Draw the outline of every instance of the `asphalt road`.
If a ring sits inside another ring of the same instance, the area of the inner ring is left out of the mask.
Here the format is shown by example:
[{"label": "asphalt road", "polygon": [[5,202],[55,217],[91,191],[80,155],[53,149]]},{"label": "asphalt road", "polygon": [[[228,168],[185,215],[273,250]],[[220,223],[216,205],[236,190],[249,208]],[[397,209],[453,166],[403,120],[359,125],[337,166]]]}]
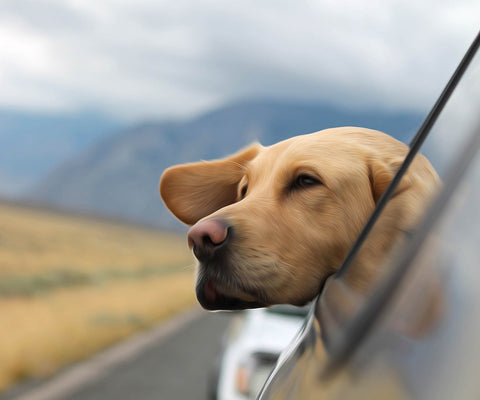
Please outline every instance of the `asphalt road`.
[{"label": "asphalt road", "polygon": [[[57,379],[60,383],[55,382],[35,388],[18,396],[7,396],[13,399],[51,399],[48,385],[55,388],[54,392],[62,389],[64,394],[53,396],[62,400],[201,400],[207,400],[207,381],[216,356],[219,354],[222,337],[232,317],[229,313],[209,313],[202,311],[200,315],[190,320],[182,327],[158,338],[140,351],[133,352],[134,356],[119,356],[115,362],[110,361],[84,365],[83,372],[81,369],[70,375],[81,377],[87,375],[88,379],[80,385],[68,378]],[[68,386],[73,389],[64,390]]]},{"label": "asphalt road", "polygon": [[195,399],[202,400],[207,398],[207,382],[209,371],[219,350],[222,335],[230,319],[228,315],[215,313],[206,313],[180,331],[147,350],[137,358],[119,366],[114,371],[97,382],[83,388],[64,400],[179,400]]}]

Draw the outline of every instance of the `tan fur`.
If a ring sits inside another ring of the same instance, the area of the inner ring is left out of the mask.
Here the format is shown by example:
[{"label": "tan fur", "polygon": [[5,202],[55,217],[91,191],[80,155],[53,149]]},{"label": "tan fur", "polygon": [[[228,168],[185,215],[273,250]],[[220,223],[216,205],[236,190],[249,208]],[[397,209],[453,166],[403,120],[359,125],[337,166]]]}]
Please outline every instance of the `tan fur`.
[{"label": "tan fur", "polygon": [[[312,299],[324,282],[339,266],[402,162],[408,150],[404,144],[378,131],[353,127],[341,127],[292,138],[267,147],[256,144],[222,160],[194,163],[172,167],[165,171],[160,182],[160,193],[165,203],[174,215],[187,224],[193,224],[202,219],[220,217],[230,223],[235,233],[231,244],[231,256],[225,273],[232,275],[228,282],[218,289],[224,293],[246,300],[256,299],[265,304],[285,303],[302,304]],[[424,206],[434,193],[439,181],[437,174],[424,156],[417,156],[346,277],[349,284],[360,291],[368,287],[390,248],[402,232],[412,229],[422,212]],[[292,183],[301,173],[317,177],[323,184],[299,190],[292,189]],[[242,189],[248,185],[246,196],[242,198]]]}]

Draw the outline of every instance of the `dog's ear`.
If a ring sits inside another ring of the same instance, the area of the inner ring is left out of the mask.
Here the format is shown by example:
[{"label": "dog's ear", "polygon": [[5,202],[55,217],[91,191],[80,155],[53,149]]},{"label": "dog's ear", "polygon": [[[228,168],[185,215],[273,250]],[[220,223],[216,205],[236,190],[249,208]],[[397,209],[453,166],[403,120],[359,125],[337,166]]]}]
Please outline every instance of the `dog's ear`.
[{"label": "dog's ear", "polygon": [[[372,194],[375,205],[376,204],[391,182],[394,176],[400,167],[404,159],[397,159],[395,160],[389,160],[388,162],[381,160],[371,160],[368,167],[370,171],[368,171]],[[404,176],[400,182],[400,184],[397,188],[394,195],[395,196],[405,190],[409,186],[408,181],[408,177]]]},{"label": "dog's ear", "polygon": [[187,224],[192,225],[202,218],[227,205],[231,204],[236,201],[238,184],[244,174],[245,165],[257,155],[262,147],[260,144],[255,144],[227,158],[211,161],[205,161],[171,167],[164,171],[160,181],[160,194],[167,207],[178,219]]}]

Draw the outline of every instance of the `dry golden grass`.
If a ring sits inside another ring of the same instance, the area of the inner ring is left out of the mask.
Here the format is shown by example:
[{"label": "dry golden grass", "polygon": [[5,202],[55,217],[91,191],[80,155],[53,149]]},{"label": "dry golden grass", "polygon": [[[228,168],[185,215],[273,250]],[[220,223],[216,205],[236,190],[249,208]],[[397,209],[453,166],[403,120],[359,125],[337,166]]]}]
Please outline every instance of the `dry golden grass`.
[{"label": "dry golden grass", "polygon": [[33,209],[0,204],[0,283],[0,341],[0,391],[22,378],[48,375],[70,362],[86,357],[97,350],[194,304],[192,258],[183,237],[125,225],[57,214]]},{"label": "dry golden grass", "polygon": [[177,235],[167,234],[143,228],[89,218],[82,218],[29,208],[0,204],[0,278],[11,273],[22,274],[68,269],[87,271],[113,267],[117,269],[134,268],[168,263],[169,265],[191,263],[191,258],[185,244],[185,239]]}]

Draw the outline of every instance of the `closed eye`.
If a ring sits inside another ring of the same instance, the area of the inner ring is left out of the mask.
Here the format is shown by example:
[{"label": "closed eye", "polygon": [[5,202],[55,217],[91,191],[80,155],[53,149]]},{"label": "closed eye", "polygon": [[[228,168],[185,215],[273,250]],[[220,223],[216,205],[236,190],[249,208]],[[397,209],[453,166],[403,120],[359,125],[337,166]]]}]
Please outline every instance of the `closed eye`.
[{"label": "closed eye", "polygon": [[308,174],[302,173],[297,176],[293,182],[291,186],[291,190],[300,190],[307,189],[322,185],[323,183],[316,177]]}]

